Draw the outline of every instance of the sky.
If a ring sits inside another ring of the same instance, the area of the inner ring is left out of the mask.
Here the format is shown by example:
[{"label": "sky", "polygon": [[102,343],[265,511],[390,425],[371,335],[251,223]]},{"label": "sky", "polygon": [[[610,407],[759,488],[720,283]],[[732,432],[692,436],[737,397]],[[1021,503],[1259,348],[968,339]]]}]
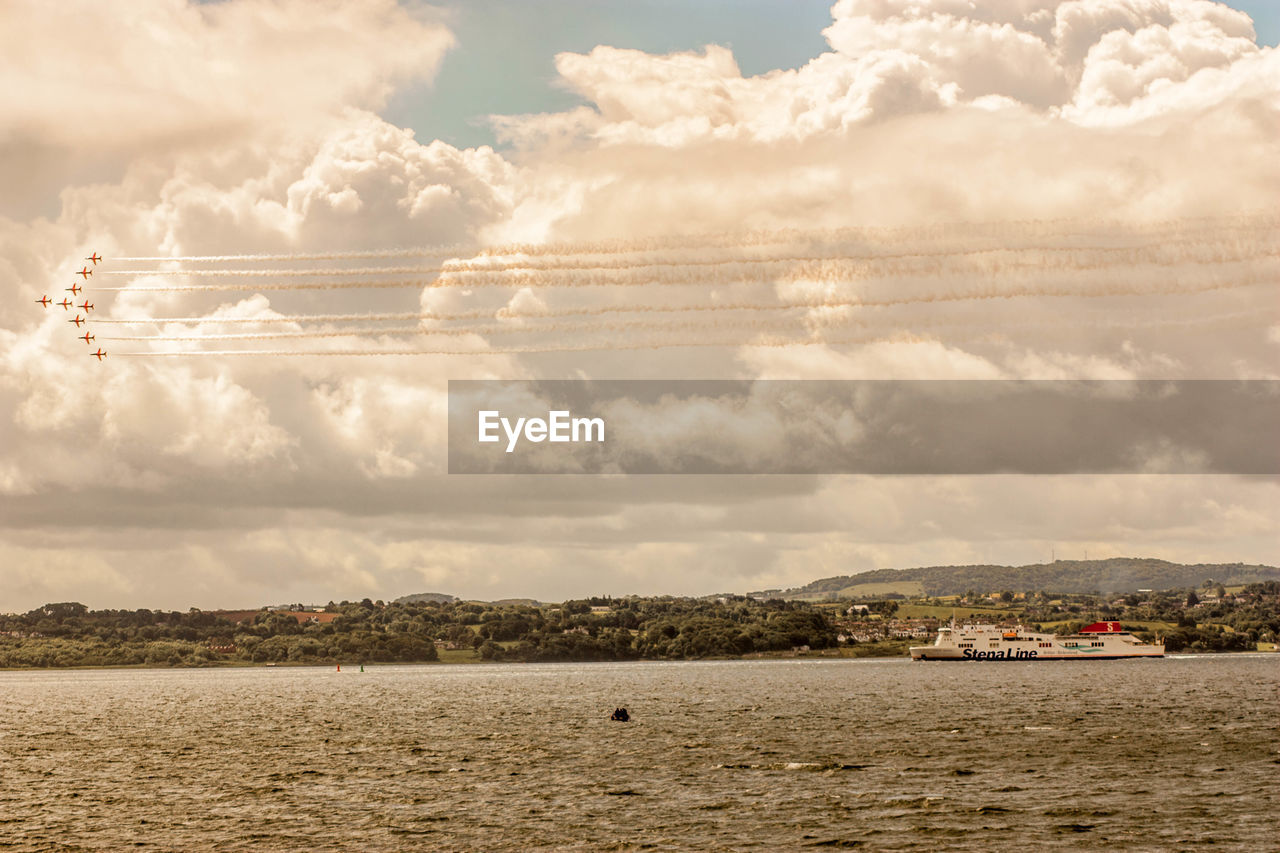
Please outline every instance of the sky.
[{"label": "sky", "polygon": [[[828,49],[821,31],[831,23],[830,0],[645,0],[641,2],[601,2],[597,0],[542,0],[534,4],[505,0],[470,0],[439,7],[459,44],[447,54],[436,77],[400,88],[381,114],[389,121],[414,130],[420,139],[439,139],[458,146],[499,145],[487,116],[561,110],[587,102],[558,83],[553,56],[566,51],[587,53],[599,43],[657,53],[698,50],[709,43],[729,47],[743,75],[764,74],[771,70],[799,68]],[[1229,5],[1252,18],[1258,44],[1273,47],[1280,43],[1280,4],[1272,0],[1236,0]]]},{"label": "sky", "polygon": [[[446,389],[449,379],[1278,379],[1277,202],[1280,198],[1280,68],[1274,4],[1196,0],[842,0],[836,3],[401,3],[390,0],[143,0],[49,5],[21,0],[0,9],[0,84],[9,95],[0,130],[0,536],[0,612],[74,599],[95,607],[239,607],[440,592],[476,598],[745,592],[878,568],[1115,556],[1277,564],[1279,491],[1274,478],[1189,473],[1185,447],[1146,448],[1138,474],[935,476],[457,476],[446,471]],[[90,310],[55,305],[81,267]],[[770,424],[741,420],[737,442],[769,444]]]}]

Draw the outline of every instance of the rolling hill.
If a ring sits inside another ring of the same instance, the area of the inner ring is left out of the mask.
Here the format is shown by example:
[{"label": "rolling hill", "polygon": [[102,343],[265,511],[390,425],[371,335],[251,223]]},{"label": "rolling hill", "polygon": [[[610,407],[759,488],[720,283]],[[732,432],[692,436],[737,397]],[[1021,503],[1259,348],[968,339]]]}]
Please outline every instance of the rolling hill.
[{"label": "rolling hill", "polygon": [[880,569],[857,574],[820,579],[798,588],[750,593],[753,597],[766,596],[807,600],[830,597],[881,596],[893,592],[903,595],[961,595],[968,591],[1044,591],[1062,593],[1110,593],[1197,587],[1209,580],[1229,586],[1258,581],[1280,580],[1280,568],[1265,565],[1229,564],[1180,564],[1151,558],[1111,558],[1096,560],[1058,560],[1051,563],[1019,566],[980,565],[938,566],[903,569]]}]

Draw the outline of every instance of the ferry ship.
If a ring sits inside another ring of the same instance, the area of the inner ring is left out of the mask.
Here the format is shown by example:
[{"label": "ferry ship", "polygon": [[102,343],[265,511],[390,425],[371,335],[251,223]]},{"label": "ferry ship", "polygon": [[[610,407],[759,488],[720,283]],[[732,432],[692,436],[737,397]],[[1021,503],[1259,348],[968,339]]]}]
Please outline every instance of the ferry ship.
[{"label": "ferry ship", "polygon": [[910,647],[911,660],[976,660],[1021,661],[1092,659],[1110,660],[1132,658],[1164,657],[1164,645],[1142,642],[1123,628],[1119,622],[1096,622],[1082,629],[1076,634],[1061,636],[1031,632],[1021,627],[1008,628],[991,625],[956,625],[953,618],[951,625],[941,627],[933,645]]}]

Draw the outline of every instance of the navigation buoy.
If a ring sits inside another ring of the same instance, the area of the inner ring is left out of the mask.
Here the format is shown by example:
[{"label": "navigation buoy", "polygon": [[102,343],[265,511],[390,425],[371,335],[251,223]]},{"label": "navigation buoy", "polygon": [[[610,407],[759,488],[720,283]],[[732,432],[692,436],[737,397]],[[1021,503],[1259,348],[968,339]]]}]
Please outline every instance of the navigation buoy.
[{"label": "navigation buoy", "polygon": [[339,672],[341,671],[341,667],[339,663],[337,666],[337,670],[335,671]]}]

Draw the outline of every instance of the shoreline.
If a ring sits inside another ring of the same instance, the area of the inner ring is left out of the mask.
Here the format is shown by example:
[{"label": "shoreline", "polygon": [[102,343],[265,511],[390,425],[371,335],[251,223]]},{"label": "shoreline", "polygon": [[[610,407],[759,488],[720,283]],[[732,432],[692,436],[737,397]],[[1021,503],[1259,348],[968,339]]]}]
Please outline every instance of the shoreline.
[{"label": "shoreline", "polygon": [[[277,662],[261,663],[234,661],[214,662],[203,665],[134,664],[120,665],[74,665],[51,667],[0,667],[0,673],[19,672],[116,671],[193,671],[239,669],[336,669],[339,665],[360,668],[415,666],[421,667],[544,665],[623,664],[691,664],[709,662],[822,661],[874,661],[901,660],[910,662],[910,655],[887,654],[839,655],[806,653],[793,654],[729,656],[675,659],[653,658],[606,660],[515,661],[476,660],[357,662]],[[1142,658],[1148,660],[1231,657],[1280,657],[1280,648],[1269,650],[1177,652],[1158,657]]]}]

